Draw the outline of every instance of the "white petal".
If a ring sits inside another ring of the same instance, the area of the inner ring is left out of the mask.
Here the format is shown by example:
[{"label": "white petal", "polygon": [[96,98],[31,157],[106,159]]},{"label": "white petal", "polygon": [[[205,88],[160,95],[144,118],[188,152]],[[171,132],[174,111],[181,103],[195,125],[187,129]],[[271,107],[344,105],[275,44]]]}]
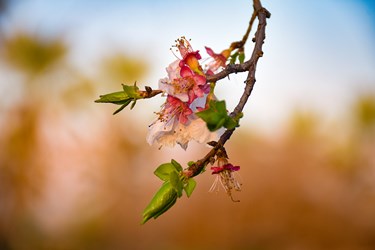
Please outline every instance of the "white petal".
[{"label": "white petal", "polygon": [[188,102],[189,98],[187,93],[180,93],[176,94],[170,94],[173,96],[179,99],[183,102]]},{"label": "white petal", "polygon": [[169,79],[167,78],[163,78],[159,80],[159,89],[164,91],[168,93],[172,91],[173,89],[172,85],[170,84],[169,83]]},{"label": "white petal", "polygon": [[159,80],[159,89],[162,90],[168,94],[177,98],[184,102],[186,102],[190,99],[189,98],[187,93],[175,93],[175,89],[174,87],[168,79],[169,78],[164,78]]},{"label": "white petal", "polygon": [[146,139],[149,144],[152,145],[156,142],[154,141],[158,141],[167,134],[172,132],[176,122],[175,118],[171,119],[167,122],[161,122],[159,119],[155,121],[152,125],[149,126],[149,131],[147,136]]},{"label": "white petal", "polygon": [[192,120],[188,127],[187,128],[187,133],[189,134],[190,138],[200,143],[206,143],[210,141],[215,140],[218,138],[218,134],[215,132],[210,132],[207,127],[206,123],[201,119],[199,118],[195,118],[197,119]]},{"label": "white petal", "polygon": [[195,116],[191,116],[188,124],[186,125],[179,123],[175,116],[168,123],[162,122],[158,120],[151,125],[147,137],[147,142],[151,145],[156,144],[159,146],[163,146],[174,147],[176,143],[186,150],[190,141],[193,140],[197,141],[199,143],[206,143],[210,141],[217,140],[219,136],[224,130],[219,130],[219,132],[210,132],[207,127],[205,122],[201,119]]},{"label": "white petal", "polygon": [[172,80],[180,77],[180,69],[181,69],[179,65],[180,61],[181,60],[177,60],[173,62],[166,68],[166,70],[168,74],[169,79]]}]

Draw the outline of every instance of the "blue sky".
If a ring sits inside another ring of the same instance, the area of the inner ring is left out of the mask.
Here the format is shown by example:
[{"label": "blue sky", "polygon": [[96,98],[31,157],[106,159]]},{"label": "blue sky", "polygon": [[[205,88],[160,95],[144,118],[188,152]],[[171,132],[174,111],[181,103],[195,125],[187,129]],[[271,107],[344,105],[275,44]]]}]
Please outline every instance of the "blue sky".
[{"label": "blue sky", "polygon": [[[287,0],[283,1],[269,0],[262,3],[272,14],[267,30],[267,37],[264,49],[264,58],[260,59],[257,75],[257,84],[250,102],[245,111],[245,120],[253,121],[261,127],[276,128],[276,121],[281,121],[294,109],[313,109],[328,115],[343,114],[354,97],[358,94],[370,91],[375,92],[375,1],[335,0],[304,1]],[[157,86],[158,79],[165,76],[165,67],[175,59],[169,50],[175,39],[183,35],[191,39],[194,49],[202,50],[206,44],[218,52],[228,46],[232,41],[240,39],[247,26],[251,11],[251,1],[228,2],[223,0],[217,1],[100,1],[68,0],[64,1],[29,0],[16,2],[12,7],[7,19],[1,24],[7,33],[17,30],[25,30],[45,36],[64,35],[72,50],[71,59],[74,64],[89,72],[95,68],[94,60],[116,48],[129,54],[146,56],[152,63],[152,73],[146,81],[151,85]],[[219,98],[226,98],[229,92],[236,96],[240,95],[243,88],[244,75],[238,75],[229,82],[223,82],[218,91]],[[233,107],[237,101],[233,98],[228,100],[229,107]]]}]

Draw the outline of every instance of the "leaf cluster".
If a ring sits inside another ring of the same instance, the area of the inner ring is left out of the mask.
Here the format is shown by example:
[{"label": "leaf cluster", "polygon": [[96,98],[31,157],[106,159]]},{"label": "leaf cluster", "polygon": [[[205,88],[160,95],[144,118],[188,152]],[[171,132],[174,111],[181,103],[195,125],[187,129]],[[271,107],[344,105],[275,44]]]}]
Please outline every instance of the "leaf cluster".
[{"label": "leaf cluster", "polygon": [[209,104],[209,106],[206,110],[196,113],[196,115],[205,121],[209,130],[211,131],[215,131],[221,128],[222,127],[224,127],[228,129],[233,129],[238,126],[239,126],[239,120],[242,116],[242,115],[238,117],[233,118],[229,115],[228,114],[225,101],[219,101],[211,100]]},{"label": "leaf cluster", "polygon": [[120,91],[103,95],[100,96],[100,99],[96,100],[95,101],[95,102],[100,103],[110,103],[118,105],[122,105],[112,114],[116,114],[123,110],[126,107],[132,102],[133,102],[130,108],[131,109],[133,109],[138,99],[143,99],[143,97],[140,92],[138,87],[137,87],[135,83],[133,86],[130,86],[122,84],[123,88],[123,91]]}]

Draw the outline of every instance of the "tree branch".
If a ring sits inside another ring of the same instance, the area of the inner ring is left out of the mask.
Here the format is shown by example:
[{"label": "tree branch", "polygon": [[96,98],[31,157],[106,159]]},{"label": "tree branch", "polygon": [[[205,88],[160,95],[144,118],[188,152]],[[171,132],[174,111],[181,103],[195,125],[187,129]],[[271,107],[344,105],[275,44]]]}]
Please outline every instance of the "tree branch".
[{"label": "tree branch", "polygon": [[[270,17],[271,14],[266,9],[262,7],[260,0],[253,0],[254,15],[258,17],[259,23],[253,40],[255,43],[251,58],[243,64],[228,65],[225,69],[217,74],[211,76],[207,76],[207,82],[214,82],[224,78],[230,74],[235,73],[248,71],[247,79],[245,81],[245,88],[238,104],[230,115],[232,117],[237,116],[243,109],[246,104],[256,82],[255,74],[258,61],[263,55],[262,47],[265,39],[265,31],[267,23],[266,19]],[[210,161],[214,157],[215,157],[220,150],[230,138],[235,130],[235,128],[230,130],[226,130],[217,143],[204,157],[190,166],[184,171],[184,175],[190,178],[199,174]],[[249,31],[249,28],[248,29],[243,39],[246,43]],[[253,22],[251,20],[249,26],[251,26]]]}]

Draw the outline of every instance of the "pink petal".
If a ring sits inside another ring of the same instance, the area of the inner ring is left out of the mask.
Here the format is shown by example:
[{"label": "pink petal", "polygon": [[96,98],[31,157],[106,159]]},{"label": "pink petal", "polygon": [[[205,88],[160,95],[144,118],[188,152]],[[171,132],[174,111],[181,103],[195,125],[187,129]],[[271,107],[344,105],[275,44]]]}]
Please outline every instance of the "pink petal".
[{"label": "pink petal", "polygon": [[197,85],[204,85],[206,82],[206,77],[204,76],[195,74],[194,77],[194,79]]},{"label": "pink petal", "polygon": [[223,166],[224,169],[232,171],[236,171],[240,170],[240,166],[234,166],[231,164],[227,164]]},{"label": "pink petal", "polygon": [[212,172],[213,170],[212,174],[217,174],[223,171],[225,169],[222,167],[211,167]]},{"label": "pink petal", "polygon": [[180,73],[181,77],[183,77],[192,76],[193,74],[192,70],[187,66],[185,65],[184,64],[181,68]]},{"label": "pink petal", "polygon": [[209,55],[213,57],[215,55],[214,51],[210,48],[205,46],[206,51]]},{"label": "pink petal", "polygon": [[210,85],[209,84],[205,84],[200,86],[199,86],[204,93],[207,94],[210,92]]},{"label": "pink petal", "polygon": [[199,52],[199,50],[196,51],[192,53],[194,53],[197,60],[200,60],[202,58]]},{"label": "pink petal", "polygon": [[189,103],[191,103],[195,100],[197,96],[196,96],[194,91],[189,91],[188,93],[189,99]]}]

